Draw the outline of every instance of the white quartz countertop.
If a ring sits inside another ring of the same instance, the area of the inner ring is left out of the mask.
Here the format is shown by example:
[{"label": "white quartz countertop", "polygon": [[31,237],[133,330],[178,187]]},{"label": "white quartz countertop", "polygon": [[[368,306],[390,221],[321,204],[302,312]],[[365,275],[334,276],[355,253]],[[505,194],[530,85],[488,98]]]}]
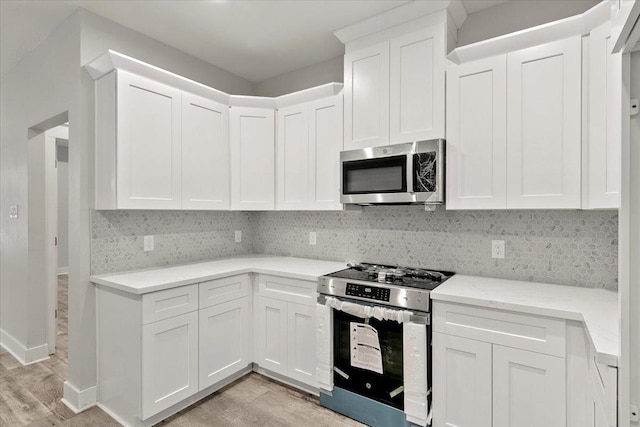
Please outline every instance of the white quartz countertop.
[{"label": "white quartz countertop", "polygon": [[431,292],[432,299],[532,314],[574,320],[584,322],[591,341],[597,353],[597,361],[615,367],[618,363],[618,349],[620,337],[619,329],[618,296],[616,292],[605,290],[539,283],[460,275],[456,275]]},{"label": "white quartz countertop", "polygon": [[346,268],[346,263],[289,257],[265,256],[253,255],[222,259],[204,262],[104,275],[92,276],[91,281],[96,284],[135,294],[142,294],[238,274],[250,273],[269,274],[303,280],[317,281],[318,277],[333,272]]}]

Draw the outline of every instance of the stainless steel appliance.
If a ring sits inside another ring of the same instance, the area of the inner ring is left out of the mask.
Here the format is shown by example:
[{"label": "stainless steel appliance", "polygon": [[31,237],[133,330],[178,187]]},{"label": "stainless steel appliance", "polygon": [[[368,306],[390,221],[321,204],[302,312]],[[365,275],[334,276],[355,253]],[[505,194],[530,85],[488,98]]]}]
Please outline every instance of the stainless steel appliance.
[{"label": "stainless steel appliance", "polygon": [[[455,273],[414,268],[403,268],[363,263],[353,265],[346,269],[320,277],[318,283],[319,303],[333,307],[333,388],[330,393],[321,391],[320,400],[322,405],[372,426],[409,426],[405,412],[405,404],[404,335],[408,323],[426,325],[423,338],[426,366],[426,391],[431,377],[431,361],[430,291],[451,277]],[[371,332],[364,343],[369,365],[357,363],[360,343],[354,337],[360,333],[358,328]],[[336,309],[338,304],[349,304],[350,310]],[[374,313],[379,308],[378,315],[367,316],[362,313]],[[425,406],[429,408],[429,402],[424,402]],[[379,365],[374,364],[377,356]],[[404,314],[404,321],[400,320]]]},{"label": "stainless steel appliance", "polygon": [[444,204],[444,170],[445,140],[437,139],[410,143],[345,151],[341,152],[341,202],[347,204],[371,205],[376,204]]}]

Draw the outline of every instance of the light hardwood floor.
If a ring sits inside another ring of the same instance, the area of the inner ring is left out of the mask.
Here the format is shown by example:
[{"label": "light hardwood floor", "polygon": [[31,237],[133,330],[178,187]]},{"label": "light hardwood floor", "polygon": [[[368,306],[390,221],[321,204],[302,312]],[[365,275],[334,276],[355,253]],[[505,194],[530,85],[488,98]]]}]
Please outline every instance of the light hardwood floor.
[{"label": "light hardwood floor", "polygon": [[[58,307],[58,323],[56,353],[44,362],[23,366],[0,346],[0,427],[25,426],[38,427],[51,426],[119,426],[117,422],[97,407],[92,408],[76,415],[61,402],[63,385],[67,375],[68,313],[68,276],[59,276]],[[167,419],[159,425],[173,427],[264,426],[283,427],[287,426],[340,427],[362,426],[363,425],[320,406],[316,397],[288,387],[257,374],[252,373]]]}]

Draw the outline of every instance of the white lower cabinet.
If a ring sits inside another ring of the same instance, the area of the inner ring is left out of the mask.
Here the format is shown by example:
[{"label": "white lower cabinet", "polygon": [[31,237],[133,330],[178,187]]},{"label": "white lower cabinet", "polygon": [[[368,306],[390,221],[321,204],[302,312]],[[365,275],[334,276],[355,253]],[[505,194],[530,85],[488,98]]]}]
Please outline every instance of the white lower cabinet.
[{"label": "white lower cabinet", "polygon": [[315,335],[316,329],[316,307],[296,304],[292,303],[288,303],[288,326],[287,324],[288,338],[287,344],[288,350],[288,376],[303,383],[317,386],[316,373],[316,339]]},{"label": "white lower cabinet", "polygon": [[249,356],[249,335],[250,327],[247,298],[240,298],[199,310],[199,325],[200,329],[199,350],[199,389],[202,390],[218,382],[243,369],[250,363]]},{"label": "white lower cabinet", "polygon": [[144,326],[142,332],[142,419],[145,419],[183,400],[198,391],[198,314],[196,311],[158,321]]},{"label": "white lower cabinet", "polygon": [[484,342],[438,333],[433,333],[433,388],[434,426],[461,427],[492,427],[492,410],[491,406],[492,392],[492,344]]},{"label": "white lower cabinet", "polygon": [[567,404],[566,378],[567,374],[566,343],[566,325],[564,320],[438,301],[433,302],[433,413],[434,427],[563,427],[567,425],[566,408]]},{"label": "white lower cabinet", "polygon": [[566,360],[563,358],[526,351],[513,348],[493,345],[493,427],[508,427],[512,426],[527,427],[561,427],[566,425],[566,384],[565,380]]},{"label": "white lower cabinet", "polygon": [[258,349],[258,363],[261,367],[282,375],[287,375],[287,367],[287,302],[265,297],[260,297],[258,304],[256,337]]}]

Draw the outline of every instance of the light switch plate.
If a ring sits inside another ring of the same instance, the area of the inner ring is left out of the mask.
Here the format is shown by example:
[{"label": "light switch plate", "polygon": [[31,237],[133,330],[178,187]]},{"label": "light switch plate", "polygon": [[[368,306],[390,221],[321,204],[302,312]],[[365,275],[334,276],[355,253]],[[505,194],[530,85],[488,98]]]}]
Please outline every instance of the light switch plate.
[{"label": "light switch plate", "polygon": [[18,205],[13,205],[9,207],[9,218],[12,219],[18,219]]},{"label": "light switch plate", "polygon": [[240,230],[235,230],[235,241],[236,243],[240,243],[242,240],[242,231]]},{"label": "light switch plate", "polygon": [[500,259],[504,259],[505,257],[505,241],[503,240],[492,240],[491,244],[492,252],[492,258]]},{"label": "light switch plate", "polygon": [[148,236],[144,236],[144,251],[153,251],[154,249],[154,236],[152,235],[146,235]]},{"label": "light switch plate", "polygon": [[317,241],[317,233],[313,231],[309,233],[309,244],[312,245],[316,245]]}]

